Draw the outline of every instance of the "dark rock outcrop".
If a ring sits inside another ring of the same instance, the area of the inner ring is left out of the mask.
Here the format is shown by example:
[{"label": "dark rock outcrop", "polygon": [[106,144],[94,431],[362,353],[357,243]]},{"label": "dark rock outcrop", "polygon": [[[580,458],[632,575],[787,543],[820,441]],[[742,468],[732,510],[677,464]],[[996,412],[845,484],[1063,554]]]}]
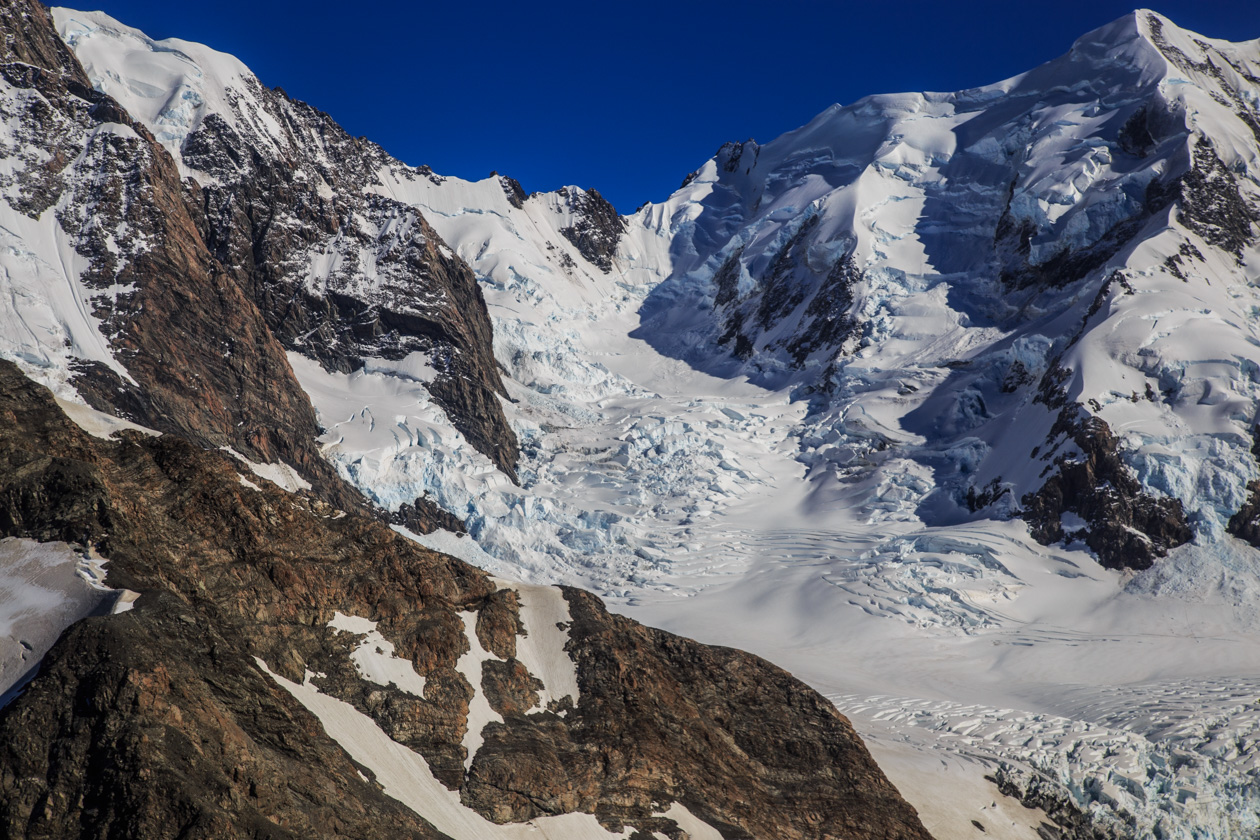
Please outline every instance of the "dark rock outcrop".
[{"label": "dark rock outcrop", "polygon": [[[772,259],[753,289],[741,296],[738,285],[741,273],[749,269],[742,262],[744,248],[739,248],[726,259],[714,275],[714,304],[722,329],[718,345],[731,345],[737,358],[747,360],[760,343],[760,350],[770,351],[785,347],[796,367],[803,367],[810,355],[819,353],[831,360],[843,355],[845,342],[858,332],[858,325],[851,313],[853,302],[852,288],[861,278],[861,270],[856,266],[851,253],[838,258],[824,277],[818,277],[809,266],[807,254],[809,243],[820,217],[814,216],[803,223]],[[781,324],[795,316],[797,327],[783,335]],[[767,341],[763,337],[777,333],[774,339]]]},{"label": "dark rock outcrop", "polygon": [[626,228],[625,222],[612,205],[594,189],[580,191],[562,188],[556,193],[567,205],[574,218],[574,223],[560,231],[578,250],[586,259],[606,273],[611,271],[617,247]]},{"label": "dark rock outcrop", "polygon": [[[421,819],[382,794],[303,708],[252,664],[257,656],[274,672],[355,705],[393,738],[422,755],[438,779],[460,792],[464,803],[497,821],[576,811],[594,813],[604,825],[677,835],[676,825],[653,814],[677,800],[730,837],[820,837],[927,838],[915,814],[880,773],[848,723],[826,700],[775,667],[744,653],[705,646],[610,615],[594,597],[569,589],[569,650],[581,689],[578,704],[530,712],[539,683],[514,656],[522,627],[516,597],[471,566],[417,546],[370,517],[338,511],[264,483],[257,490],[241,483],[233,459],[170,435],[154,438],[127,432],[113,442],[90,437],[67,420],[46,391],[0,362],[0,534],[91,544],[109,563],[108,584],[141,593],[133,611],[76,624],[56,645],[25,692],[0,712],[0,825],[12,837],[318,837],[437,836]],[[357,637],[329,628],[335,612],[367,617],[427,681],[423,697],[365,680],[348,657]],[[505,720],[483,729],[485,741],[465,773],[463,739],[473,689],[454,666],[468,646],[460,613],[475,612],[477,637],[503,661],[483,668],[481,688]]]},{"label": "dark rock outcrop", "polygon": [[[1045,545],[1076,539],[1083,540],[1095,553],[1104,567],[1146,569],[1171,549],[1194,538],[1180,500],[1173,498],[1156,498],[1147,494],[1120,457],[1118,444],[1107,423],[1066,398],[1061,387],[1068,373],[1056,365],[1043,378],[1037,400],[1059,413],[1049,435],[1042,458],[1049,461],[1061,442],[1069,442],[1069,452],[1055,456],[1042,473],[1050,475],[1040,489],[1021,498],[1022,516],[1029,524],[1033,537]],[[1070,533],[1064,530],[1062,519],[1065,512],[1077,515],[1087,526]]]},{"label": "dark rock outcrop", "polygon": [[806,310],[808,328],[801,331],[788,345],[788,349],[799,366],[809,355],[824,350],[837,350],[858,331],[857,320],[850,314],[853,304],[853,288],[861,278],[861,271],[856,265],[851,255],[847,255],[836,262],[818,289]]},{"label": "dark rock outcrop", "polygon": [[1205,138],[1199,138],[1194,148],[1192,167],[1163,190],[1168,200],[1176,201],[1178,211],[1178,220],[1206,242],[1232,255],[1241,263],[1243,250],[1254,241],[1253,224],[1257,217],[1256,212],[1241,195],[1237,178],[1219,158],[1211,142]]},{"label": "dark rock outcrop", "polygon": [[[742,167],[746,172],[757,163],[760,152],[760,146],[751,138],[742,142],[729,141],[717,150],[715,157],[724,172],[737,173]],[[684,181],[684,185],[688,182]]]},{"label": "dark rock outcrop", "polygon": [[1003,763],[989,779],[995,783],[1002,794],[1016,799],[1031,809],[1040,809],[1053,821],[1053,825],[1043,822],[1038,828],[1038,836],[1045,840],[1136,840],[1134,833],[1125,827],[1117,829],[1114,824],[1106,826],[1074,802],[1070,792],[1060,783],[1042,774]]},{"label": "dark rock outcrop", "polygon": [[497,172],[492,172],[491,175],[499,178],[500,184],[510,204],[518,209],[523,208],[525,202],[529,196],[517,180],[507,176],[499,176]]},{"label": "dark rock outcrop", "polygon": [[[1231,518],[1227,526],[1228,532],[1260,549],[1260,480],[1254,480],[1247,484],[1247,498],[1240,509]],[[1254,458],[1260,461],[1260,426],[1253,430],[1254,441],[1251,452]]]},{"label": "dark rock outcrop", "polygon": [[422,496],[417,498],[414,503],[404,503],[395,511],[391,512],[389,518],[392,523],[403,526],[418,534],[429,534],[439,530],[445,530],[460,534],[467,533],[464,521],[440,507],[430,499]]}]

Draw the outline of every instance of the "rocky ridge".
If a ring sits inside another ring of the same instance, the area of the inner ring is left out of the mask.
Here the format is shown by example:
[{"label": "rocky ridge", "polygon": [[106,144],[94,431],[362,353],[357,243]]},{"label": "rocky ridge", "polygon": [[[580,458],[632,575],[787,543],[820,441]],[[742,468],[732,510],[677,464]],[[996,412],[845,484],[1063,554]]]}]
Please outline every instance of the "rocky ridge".
[{"label": "rocky ridge", "polygon": [[[233,459],[178,438],[125,432],[113,441],[91,437],[66,418],[48,393],[7,363],[0,363],[0,520],[4,534],[88,545],[109,561],[108,584],[141,593],[131,612],[76,623],[49,652],[34,682],[0,713],[0,818],[11,836],[313,836],[442,836],[383,792],[371,775],[385,770],[354,761],[281,686],[305,683],[354,707],[397,742],[416,752],[463,805],[501,824],[578,811],[594,815],[605,828],[680,836],[677,824],[661,814],[675,801],[727,836],[927,838],[917,819],[879,772],[845,719],[826,700],[772,666],[738,651],[710,648],[609,615],[595,598],[575,590],[552,591],[571,617],[563,631],[579,694],[539,707],[538,692],[556,688],[515,658],[532,635],[543,632],[521,605],[543,596],[502,584],[460,561],[423,549],[375,521],[242,476]],[[362,616],[414,671],[383,684],[355,656],[360,637],[339,616]],[[483,725],[480,744],[468,740],[478,696],[487,697],[499,720]],[[470,685],[459,665],[474,641],[486,652],[479,685]],[[423,695],[398,685],[420,677]]]},{"label": "rocky ridge", "polygon": [[[104,411],[211,446],[230,447],[256,462],[287,462],[315,481],[329,499],[345,506],[360,504],[320,456],[314,440],[319,428],[307,397],[295,380],[284,353],[249,294],[209,252],[200,234],[193,196],[167,152],[115,100],[93,88],[75,58],[56,35],[47,11],[39,3],[13,2],[0,7],[0,27],[5,41],[3,113],[8,165],[2,186],[7,207],[16,216],[8,231],[12,275],[47,285],[10,299],[8,315],[29,330],[4,354],[30,364],[27,368],[55,386],[69,380],[71,392]],[[59,310],[57,283],[81,298],[69,306],[90,312],[90,320],[65,332],[75,317]],[[78,276],[52,280],[54,261],[80,269]]]},{"label": "rocky ridge", "polygon": [[[236,127],[214,112],[184,138],[179,159],[206,185],[199,187],[205,242],[222,264],[238,267],[240,284],[250,289],[275,336],[286,348],[316,359],[328,370],[348,373],[361,369],[368,357],[396,361],[420,353],[436,373],[427,388],[465,437],[509,475],[514,475],[517,444],[497,400],[505,395],[491,351],[491,325],[473,273],[446,245],[415,208],[375,192],[378,168],[388,168],[408,179],[424,177],[398,163],[369,141],[350,137],[325,114],[263,86],[251,76],[241,81],[247,95],[228,100],[237,113]],[[280,136],[251,133],[266,116],[284,128]],[[254,121],[239,116],[246,109],[256,109]]]}]

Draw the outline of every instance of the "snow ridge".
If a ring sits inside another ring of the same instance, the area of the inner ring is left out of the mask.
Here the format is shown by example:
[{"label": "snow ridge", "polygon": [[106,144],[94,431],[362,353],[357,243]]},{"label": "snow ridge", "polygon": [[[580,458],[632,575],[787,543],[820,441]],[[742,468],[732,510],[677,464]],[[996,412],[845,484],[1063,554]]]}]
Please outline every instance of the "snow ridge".
[{"label": "snow ridge", "polygon": [[[858,727],[887,728],[963,756],[990,730],[989,759],[1049,776],[1060,793],[1102,827],[1127,818],[1169,838],[1253,829],[1210,817],[1219,802],[1245,813],[1256,743],[1224,745],[1211,721],[1248,717],[1239,695],[1222,712],[1213,689],[1260,674],[1255,550],[1228,533],[1260,470],[1250,452],[1260,401],[1260,310],[1254,213],[1260,202],[1260,41],[1233,44],[1202,38],[1142,10],[1083,36],[1064,57],[994,85],[953,93],[886,94],[827,109],[805,126],[767,143],[728,143],[672,196],[614,224],[598,221],[594,194],[575,188],[527,196],[507,177],[468,182],[381,158],[367,190],[399,213],[357,220],[359,238],[341,237],[305,257],[306,288],[388,296],[374,261],[426,224],[475,272],[494,324],[494,351],[513,402],[504,407],[522,449],[516,486],[472,446],[428,390],[429,355],[337,374],[296,353],[289,360],[320,414],[324,454],[344,476],[389,510],[425,495],[464,518],[479,561],[498,575],[591,588],[637,618],[708,641],[744,646],[787,666],[852,710]],[[257,81],[233,60],[184,42],[150,42],[101,16],[57,10],[58,23],[96,81],[130,107],[186,166],[188,133],[215,117],[264,146],[291,141],[250,105]],[[1100,695],[1168,699],[1192,685],[1181,734],[1127,729],[1105,702],[1064,702],[1081,685],[1099,685]],[[1115,456],[1114,478],[1063,504],[1048,498],[1084,465]],[[1154,510],[1166,533],[1144,521],[1109,521],[1116,506]],[[932,724],[885,709],[922,709]],[[1037,745],[1013,735],[1033,726]]]}]

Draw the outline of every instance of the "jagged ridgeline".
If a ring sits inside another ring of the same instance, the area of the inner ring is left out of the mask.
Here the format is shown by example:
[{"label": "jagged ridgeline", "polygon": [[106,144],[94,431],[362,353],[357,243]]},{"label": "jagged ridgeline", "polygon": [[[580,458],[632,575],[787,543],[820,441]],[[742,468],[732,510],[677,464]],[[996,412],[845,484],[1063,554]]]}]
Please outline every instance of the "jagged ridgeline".
[{"label": "jagged ridgeline", "polygon": [[[0,833],[7,837],[554,837],[834,837],[927,838],[926,832],[833,705],[786,673],[748,654],[705,646],[608,614],[597,599],[578,590],[515,586],[396,534],[319,456],[317,419],[285,352],[305,354],[331,374],[350,374],[373,360],[407,365],[422,357],[428,391],[459,431],[505,474],[513,474],[517,444],[503,417],[486,307],[472,273],[413,208],[372,190],[378,169],[397,166],[372,145],[349,138],[325,116],[241,76],[255,98],[232,119],[209,117],[180,138],[184,158],[174,160],[155,131],[93,86],[37,1],[0,2],[5,271],[33,299],[12,304],[25,330],[13,331],[0,369],[0,553],[79,570],[109,565],[103,585],[127,596],[91,599],[46,654],[26,644],[17,660],[31,665],[0,708]],[[599,265],[612,246],[600,231],[575,219],[564,236]],[[565,196],[591,214],[609,213],[596,193]],[[326,271],[313,280],[303,273],[313,251],[326,257]],[[203,180],[183,177],[194,163]]]},{"label": "jagged ridgeline", "polygon": [[[472,182],[405,165],[259,80],[237,60],[190,41],[156,41],[102,14],[5,2],[0,191],[0,355],[53,394],[55,408],[15,378],[5,528],[0,554],[15,569],[49,568],[66,595],[0,663],[0,671],[28,668],[74,618],[137,606],[76,625],[5,716],[47,714],[16,742],[48,763],[12,776],[17,824],[98,819],[105,807],[59,745],[106,745],[84,761],[124,779],[141,765],[222,827],[370,835],[377,819],[425,819],[450,836],[539,831],[742,837],[917,832],[824,702],[758,664],[605,616],[589,596],[501,582],[401,539],[382,519],[498,574],[581,585],[624,613],[771,656],[830,692],[934,831],[1034,837],[1044,819],[1074,837],[1250,837],[1260,820],[1253,657],[1259,556],[1260,274],[1260,43],[1206,39],[1142,10],[1084,35],[1063,56],[1006,81],[960,92],[882,95],[831,108],[779,139],[726,144],[665,200],[622,217],[593,189],[530,193],[505,175]],[[153,822],[184,826],[138,785],[98,784]],[[349,816],[319,804],[370,787]],[[175,765],[201,767],[193,786]],[[282,770],[298,787],[268,787]]]}]

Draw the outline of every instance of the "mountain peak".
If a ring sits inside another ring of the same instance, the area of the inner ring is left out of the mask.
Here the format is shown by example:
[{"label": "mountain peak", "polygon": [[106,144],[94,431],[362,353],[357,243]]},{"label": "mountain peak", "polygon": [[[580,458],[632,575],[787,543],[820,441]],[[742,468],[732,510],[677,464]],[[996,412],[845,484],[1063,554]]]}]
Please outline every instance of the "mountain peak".
[{"label": "mountain peak", "polygon": [[[1260,400],[1260,66],[1256,45],[1206,40],[1145,9],[1093,30],[1057,59],[1005,81],[957,93],[889,93],[830,108],[777,140],[726,144],[666,201],[623,218],[592,188],[529,194],[506,176],[468,181],[410,167],[196,44],[148,40],[102,17],[57,10],[64,34],[88,69],[77,95],[59,75],[10,68],[0,86],[18,104],[0,114],[16,153],[0,188],[0,356],[83,402],[66,413],[0,362],[0,434],[0,475],[0,534],[83,541],[138,598],[131,613],[74,631],[0,722],[0,791],[5,825],[102,823],[82,768],[134,769],[204,787],[220,805],[278,815],[296,832],[329,821],[324,803],[351,800],[350,819],[407,805],[467,827],[456,840],[496,836],[488,823],[572,815],[592,829],[582,837],[755,835],[814,840],[849,831],[844,778],[861,781],[854,803],[881,806],[888,836],[921,834],[836,716],[837,704],[885,750],[939,836],[1049,836],[1007,831],[1002,791],[1075,836],[1251,837],[1260,821],[1260,770],[1254,759],[1260,679],[1260,468],[1253,439]],[[629,614],[773,657],[835,693],[819,698],[755,665],[605,615],[590,596],[507,583],[512,575],[594,589]],[[68,712],[80,675],[178,703],[187,738],[87,745],[97,732],[156,732],[179,717],[126,691],[89,726]],[[218,762],[216,719],[254,739]],[[128,419],[166,436],[87,439]],[[316,715],[290,739],[288,728],[290,699]],[[201,790],[158,791],[157,803],[204,802]],[[462,556],[503,577],[493,581],[428,549]]]},{"label": "mountain peak", "polygon": [[1255,58],[1254,41],[1232,42],[1209,38],[1181,27],[1165,15],[1150,9],[1140,8],[1084,35],[1075,42],[1069,54],[1083,54],[1114,59],[1138,59],[1143,64],[1155,55],[1169,65],[1182,71],[1209,62],[1209,51],[1226,56],[1226,63],[1237,66],[1239,59]]}]

